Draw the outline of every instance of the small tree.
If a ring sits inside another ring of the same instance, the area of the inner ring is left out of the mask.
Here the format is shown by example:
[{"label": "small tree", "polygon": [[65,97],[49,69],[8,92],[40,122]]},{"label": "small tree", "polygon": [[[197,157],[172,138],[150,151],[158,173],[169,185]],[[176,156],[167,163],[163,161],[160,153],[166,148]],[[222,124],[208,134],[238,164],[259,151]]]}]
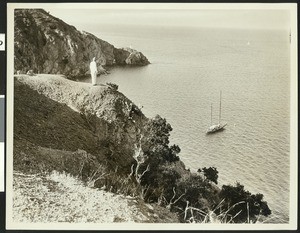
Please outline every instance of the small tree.
[{"label": "small tree", "polygon": [[131,168],[131,172],[129,176],[134,176],[137,183],[140,186],[141,190],[141,196],[144,200],[146,192],[148,190],[149,186],[146,188],[142,186],[142,179],[145,174],[150,171],[150,168],[149,163],[147,166],[145,170],[141,172],[140,173],[140,169],[144,164],[147,159],[147,157],[144,153],[141,146],[141,142],[142,136],[139,142],[139,145],[135,145],[135,149],[133,157],[136,162],[136,166],[134,170],[134,164],[132,164]]},{"label": "small tree", "polygon": [[[141,179],[141,185],[145,187],[149,187],[146,198],[150,201],[156,201],[163,196],[168,200],[172,199],[173,187],[177,188],[174,182],[178,179],[176,174],[174,178],[169,174],[173,174],[172,169],[165,172],[165,166],[168,166],[173,163],[177,162],[179,158],[177,154],[180,152],[179,146],[175,145],[169,146],[169,139],[170,133],[172,129],[171,125],[163,118],[158,115],[153,118],[154,119],[149,119],[145,125],[143,131],[143,137],[141,140],[141,149],[146,159],[143,166],[141,166],[141,169],[145,168],[145,164],[149,164],[149,171],[145,173]],[[171,182],[167,185],[164,179],[166,179]],[[176,196],[178,193],[176,189]],[[167,194],[170,193],[170,196]]]},{"label": "small tree", "polygon": [[216,184],[218,184],[218,172],[216,168],[215,167],[211,167],[207,168],[205,167],[201,169],[198,169],[199,174],[200,173],[203,172],[203,174],[206,180],[213,182]]}]

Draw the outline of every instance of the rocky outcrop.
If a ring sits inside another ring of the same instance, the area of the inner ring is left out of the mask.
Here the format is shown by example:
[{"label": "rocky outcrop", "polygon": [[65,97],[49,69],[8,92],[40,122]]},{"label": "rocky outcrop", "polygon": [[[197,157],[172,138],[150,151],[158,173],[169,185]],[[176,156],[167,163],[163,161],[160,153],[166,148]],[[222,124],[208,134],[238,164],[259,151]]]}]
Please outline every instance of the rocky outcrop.
[{"label": "rocky outcrop", "polygon": [[15,15],[14,62],[15,73],[25,73],[29,70],[33,70],[34,73],[42,73],[63,74],[71,78],[76,77],[83,76],[89,73],[89,63],[95,56],[99,71],[103,70],[102,66],[123,65],[145,65],[150,64],[148,60],[142,53],[132,49],[119,49],[89,33],[79,31],[73,26],[67,24],[61,20],[54,17],[42,9],[15,9]]},{"label": "rocky outcrop", "polygon": [[137,65],[142,65],[150,63],[148,61],[148,60],[142,53],[130,48],[123,48],[121,49],[115,49],[114,52],[116,59],[116,63],[120,64]]}]

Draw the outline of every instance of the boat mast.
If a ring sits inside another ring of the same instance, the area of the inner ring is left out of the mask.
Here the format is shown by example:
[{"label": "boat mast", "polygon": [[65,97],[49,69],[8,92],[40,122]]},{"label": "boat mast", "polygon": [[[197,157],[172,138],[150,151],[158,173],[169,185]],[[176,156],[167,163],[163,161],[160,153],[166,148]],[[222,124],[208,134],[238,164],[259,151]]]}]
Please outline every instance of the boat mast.
[{"label": "boat mast", "polygon": [[211,105],[211,126],[212,124],[212,103]]},{"label": "boat mast", "polygon": [[221,99],[222,91],[220,91],[220,102],[219,115],[219,125],[221,121]]}]

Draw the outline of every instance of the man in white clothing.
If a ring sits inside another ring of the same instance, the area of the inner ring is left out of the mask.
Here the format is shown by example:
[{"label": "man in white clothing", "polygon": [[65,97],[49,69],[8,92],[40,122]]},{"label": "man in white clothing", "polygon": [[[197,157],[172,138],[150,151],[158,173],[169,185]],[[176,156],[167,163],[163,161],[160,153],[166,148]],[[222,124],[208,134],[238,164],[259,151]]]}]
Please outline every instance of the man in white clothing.
[{"label": "man in white clothing", "polygon": [[92,80],[92,85],[94,86],[96,85],[97,71],[97,65],[95,59],[95,57],[94,57],[91,62],[90,65],[90,69]]}]

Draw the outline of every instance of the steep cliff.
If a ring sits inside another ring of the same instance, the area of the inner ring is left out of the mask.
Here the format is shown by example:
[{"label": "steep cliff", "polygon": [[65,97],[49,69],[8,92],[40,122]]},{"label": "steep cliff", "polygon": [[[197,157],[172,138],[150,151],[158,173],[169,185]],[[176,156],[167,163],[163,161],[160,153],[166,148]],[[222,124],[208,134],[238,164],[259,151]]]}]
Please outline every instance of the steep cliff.
[{"label": "steep cliff", "polygon": [[40,73],[63,74],[71,78],[85,75],[89,73],[89,63],[94,56],[98,65],[98,70],[102,70],[102,66],[121,65],[145,65],[149,64],[148,59],[140,52],[130,49],[119,49],[89,33],[79,31],[73,26],[67,24],[61,20],[54,17],[42,9],[15,9],[15,23],[14,27],[15,31],[14,46],[15,73],[18,71],[24,73],[31,69],[35,73]]}]

